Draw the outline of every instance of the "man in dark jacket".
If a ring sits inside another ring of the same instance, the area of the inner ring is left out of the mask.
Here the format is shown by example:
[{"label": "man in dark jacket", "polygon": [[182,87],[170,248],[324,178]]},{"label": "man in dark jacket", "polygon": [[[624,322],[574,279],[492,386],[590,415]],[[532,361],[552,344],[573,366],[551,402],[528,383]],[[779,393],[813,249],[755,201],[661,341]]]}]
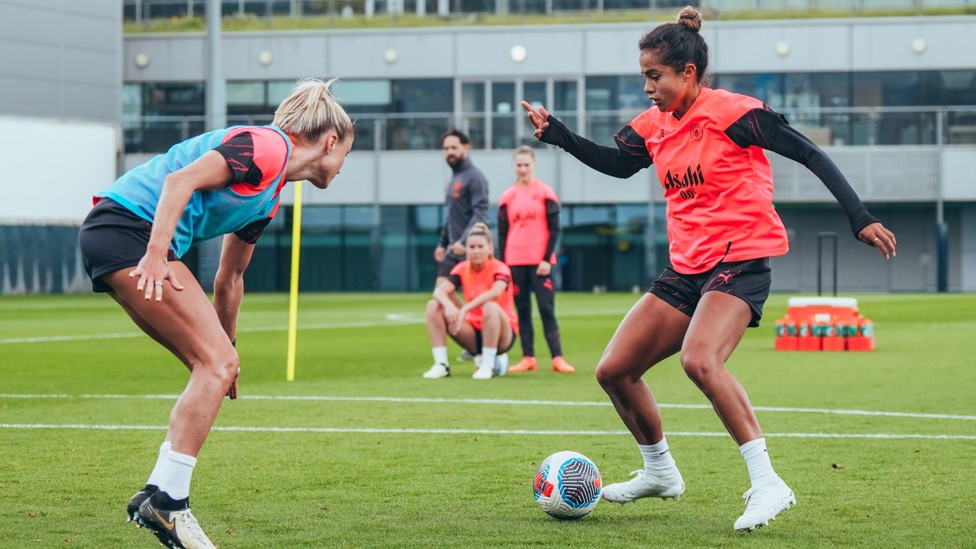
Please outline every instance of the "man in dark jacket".
[{"label": "man in dark jacket", "polygon": [[435,287],[445,280],[453,267],[465,258],[465,237],[471,226],[478,222],[487,223],[488,205],[488,185],[485,176],[469,159],[470,141],[467,135],[459,130],[453,129],[442,135],[442,145],[445,158],[453,173],[446,186],[446,218],[434,256],[439,265]]}]

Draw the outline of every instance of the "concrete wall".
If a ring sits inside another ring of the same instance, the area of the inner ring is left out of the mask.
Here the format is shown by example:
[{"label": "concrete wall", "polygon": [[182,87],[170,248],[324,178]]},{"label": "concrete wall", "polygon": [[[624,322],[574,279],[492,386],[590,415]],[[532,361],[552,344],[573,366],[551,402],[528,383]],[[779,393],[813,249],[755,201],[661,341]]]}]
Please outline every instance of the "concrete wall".
[{"label": "concrete wall", "polygon": [[115,0],[0,0],[0,114],[12,114],[25,117],[60,118],[116,123],[121,120],[121,97],[122,1]]},{"label": "concrete wall", "polygon": [[[346,78],[576,77],[582,75],[638,74],[637,41],[648,26],[642,22],[598,25],[376,29],[226,33],[222,36],[223,74],[228,80],[293,79],[305,76],[335,75]],[[706,21],[702,31],[711,52],[710,71],[729,73],[808,71],[847,71],[971,69],[975,63],[968,37],[976,35],[976,17],[924,17],[769,21]],[[206,38],[205,34],[162,34],[125,36],[124,81],[203,81],[206,68]],[[523,45],[529,53],[523,62],[514,62],[508,54],[514,45]],[[151,63],[143,69],[133,63],[138,53],[148,54]],[[271,63],[265,66],[258,61],[260,52],[271,53]],[[925,42],[925,50],[917,54],[912,46],[918,38]],[[387,62],[384,55],[390,48],[398,54],[395,63]],[[786,56],[776,52],[780,42],[789,45]]]}]

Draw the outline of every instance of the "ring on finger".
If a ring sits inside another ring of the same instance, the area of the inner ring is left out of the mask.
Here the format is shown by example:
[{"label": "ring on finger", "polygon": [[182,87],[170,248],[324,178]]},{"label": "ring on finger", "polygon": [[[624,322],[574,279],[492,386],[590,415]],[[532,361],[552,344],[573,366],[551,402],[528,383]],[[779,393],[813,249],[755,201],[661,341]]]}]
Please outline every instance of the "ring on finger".
[{"label": "ring on finger", "polygon": [[872,243],[876,242],[880,240],[880,237],[876,237],[876,238],[872,240]]},{"label": "ring on finger", "polygon": [[161,287],[164,285],[163,282],[156,282],[155,281],[154,286]]}]

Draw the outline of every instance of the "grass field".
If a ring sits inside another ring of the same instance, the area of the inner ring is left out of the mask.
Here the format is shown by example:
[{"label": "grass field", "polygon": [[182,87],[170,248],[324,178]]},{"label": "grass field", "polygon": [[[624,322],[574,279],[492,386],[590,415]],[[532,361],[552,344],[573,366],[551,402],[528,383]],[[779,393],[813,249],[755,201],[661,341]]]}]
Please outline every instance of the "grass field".
[{"label": "grass field", "polygon": [[[773,320],[784,313],[787,295],[771,296],[763,327],[749,331],[728,365],[749,392],[765,431],[775,467],[796,492],[799,505],[753,535],[733,532],[749,477],[734,442],[673,357],[645,377],[661,404],[669,441],[688,488],[682,501],[643,500],[625,507],[601,502],[589,517],[561,523],[543,514],[532,500],[531,480],[539,461],[558,449],[583,452],[599,466],[606,484],[623,480],[641,464],[636,448],[592,375],[601,351],[636,296],[621,294],[559,294],[557,303],[566,354],[579,372],[562,376],[544,371],[475,382],[470,363],[456,363],[452,378],[430,381],[419,376],[432,363],[421,316],[426,297],[419,294],[314,294],[302,296],[296,382],[285,382],[287,295],[247,295],[240,319],[241,399],[225,403],[194,475],[192,504],[203,527],[220,547],[930,547],[976,547],[976,363],[970,338],[976,337],[976,295],[858,295],[862,312],[875,321],[879,349],[873,353],[778,353],[772,350]],[[148,532],[123,523],[124,502],[147,480],[172,405],[187,379],[183,367],[136,329],[109,297],[87,296],[0,297],[0,547],[148,547],[156,543]]]}]

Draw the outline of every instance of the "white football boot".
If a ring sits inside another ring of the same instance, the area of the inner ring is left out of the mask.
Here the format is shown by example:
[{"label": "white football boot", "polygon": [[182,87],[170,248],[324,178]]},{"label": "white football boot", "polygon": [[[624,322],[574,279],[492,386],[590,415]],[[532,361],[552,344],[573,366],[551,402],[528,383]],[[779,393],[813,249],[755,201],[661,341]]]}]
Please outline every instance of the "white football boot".
[{"label": "white football boot", "polygon": [[751,488],[744,493],[743,497],[746,501],[746,509],[742,516],[734,522],[734,530],[750,532],[762,526],[766,525],[782,511],[796,504],[796,498],[793,491],[776,475],[773,479]]},{"label": "white football boot", "polygon": [[634,478],[628,481],[609,485],[602,489],[602,498],[608,501],[624,504],[643,498],[679,499],[685,490],[685,485],[678,469],[674,467],[670,471],[659,473],[651,474],[644,470],[633,471]]},{"label": "white football boot", "polygon": [[428,379],[435,379],[444,378],[450,376],[450,369],[445,365],[438,363],[433,364],[429,370],[423,374],[423,378]]}]

